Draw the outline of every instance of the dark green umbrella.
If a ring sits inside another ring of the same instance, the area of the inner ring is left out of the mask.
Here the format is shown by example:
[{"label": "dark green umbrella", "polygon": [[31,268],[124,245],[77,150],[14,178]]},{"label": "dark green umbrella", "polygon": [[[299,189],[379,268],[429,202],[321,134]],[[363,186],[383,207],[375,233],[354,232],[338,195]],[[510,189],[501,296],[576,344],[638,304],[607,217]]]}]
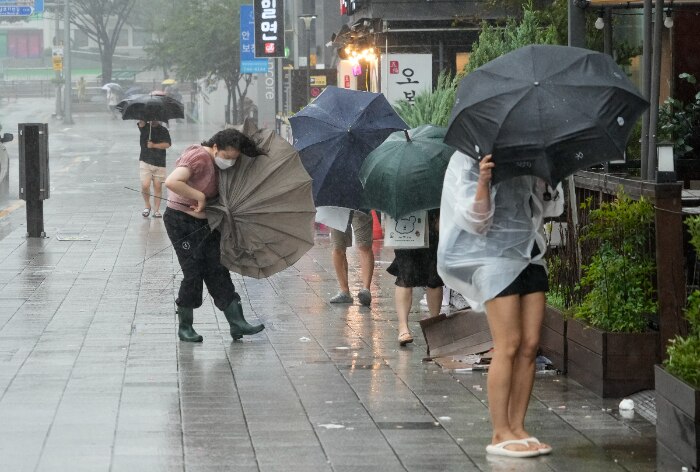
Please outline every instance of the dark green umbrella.
[{"label": "dark green umbrella", "polygon": [[363,207],[380,210],[397,219],[414,211],[439,208],[444,176],[450,159],[455,149],[444,143],[443,139],[446,133],[446,128],[429,125],[423,125],[410,130],[394,132],[381,144],[368,155],[359,172],[360,180],[364,188],[363,195]]}]

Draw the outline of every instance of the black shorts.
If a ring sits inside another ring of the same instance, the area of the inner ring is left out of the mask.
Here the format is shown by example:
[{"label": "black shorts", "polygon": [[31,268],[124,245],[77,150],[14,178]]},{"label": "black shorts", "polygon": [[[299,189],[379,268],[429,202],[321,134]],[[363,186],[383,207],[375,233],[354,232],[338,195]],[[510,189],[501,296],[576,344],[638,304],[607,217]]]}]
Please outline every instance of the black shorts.
[{"label": "black shorts", "polygon": [[494,298],[503,297],[511,295],[523,295],[540,292],[545,292],[549,290],[548,277],[545,269],[542,265],[534,264],[529,264],[518,276],[515,280]]}]

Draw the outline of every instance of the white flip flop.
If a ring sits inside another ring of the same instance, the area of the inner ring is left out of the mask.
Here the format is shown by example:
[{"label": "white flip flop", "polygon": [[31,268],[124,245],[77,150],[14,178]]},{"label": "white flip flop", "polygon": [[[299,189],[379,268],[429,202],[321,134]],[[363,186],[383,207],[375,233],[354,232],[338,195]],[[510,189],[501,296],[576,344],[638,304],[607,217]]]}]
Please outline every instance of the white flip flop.
[{"label": "white flip flop", "polygon": [[486,452],[489,454],[507,457],[524,458],[539,456],[540,452],[536,450],[514,450],[506,449],[507,446],[512,445],[520,445],[529,448],[530,444],[526,440],[507,440],[499,443],[486,446]]},{"label": "white flip flop", "polygon": [[551,453],[552,452],[552,448],[551,446],[543,447],[539,447],[540,445],[544,445],[535,437],[529,437],[522,440],[525,441],[529,443],[534,444],[538,447],[538,451],[540,455],[546,455]]}]

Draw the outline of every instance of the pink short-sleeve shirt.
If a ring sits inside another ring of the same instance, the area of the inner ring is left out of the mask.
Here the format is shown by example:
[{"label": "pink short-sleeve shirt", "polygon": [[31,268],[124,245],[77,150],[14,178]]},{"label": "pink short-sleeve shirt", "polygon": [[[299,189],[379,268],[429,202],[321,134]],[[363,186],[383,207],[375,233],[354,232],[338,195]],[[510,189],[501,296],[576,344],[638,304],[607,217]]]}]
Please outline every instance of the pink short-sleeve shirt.
[{"label": "pink short-sleeve shirt", "polygon": [[[200,191],[209,199],[218,194],[218,175],[216,171],[214,163],[210,155],[204,147],[200,145],[193,145],[186,148],[176,162],[176,167],[185,167],[189,169],[191,174],[189,179],[186,183],[191,187]],[[188,198],[183,197],[173,192],[169,192],[168,201],[167,206],[175,210],[186,211],[192,206],[196,206],[196,201]]]}]

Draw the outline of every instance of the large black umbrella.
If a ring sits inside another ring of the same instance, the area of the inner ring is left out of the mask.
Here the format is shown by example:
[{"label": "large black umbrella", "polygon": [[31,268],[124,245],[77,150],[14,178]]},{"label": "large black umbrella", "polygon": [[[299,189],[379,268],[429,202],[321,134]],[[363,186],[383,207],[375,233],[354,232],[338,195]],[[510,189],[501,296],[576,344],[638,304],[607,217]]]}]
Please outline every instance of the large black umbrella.
[{"label": "large black umbrella", "polygon": [[116,107],[122,114],[122,120],[167,121],[171,119],[184,118],[184,107],[182,103],[170,97],[163,95],[150,94],[148,95],[140,95],[125,99],[118,103]]},{"label": "large black umbrella", "polygon": [[476,158],[492,153],[495,166],[493,177],[495,182],[519,175],[536,175],[553,185],[577,170],[599,163],[621,158],[633,126],[648,104],[624,73],[608,55],[581,48],[546,45],[530,45],[506,54],[469,73],[460,83],[445,142]]},{"label": "large black umbrella", "polygon": [[290,118],[294,141],[294,146],[299,152],[304,166],[313,179],[313,198],[316,206],[332,206],[358,209],[361,203],[362,187],[359,180],[359,170],[366,156],[387,138],[391,133],[408,127],[396,113],[382,94],[344,89],[328,86],[314,101]]}]

